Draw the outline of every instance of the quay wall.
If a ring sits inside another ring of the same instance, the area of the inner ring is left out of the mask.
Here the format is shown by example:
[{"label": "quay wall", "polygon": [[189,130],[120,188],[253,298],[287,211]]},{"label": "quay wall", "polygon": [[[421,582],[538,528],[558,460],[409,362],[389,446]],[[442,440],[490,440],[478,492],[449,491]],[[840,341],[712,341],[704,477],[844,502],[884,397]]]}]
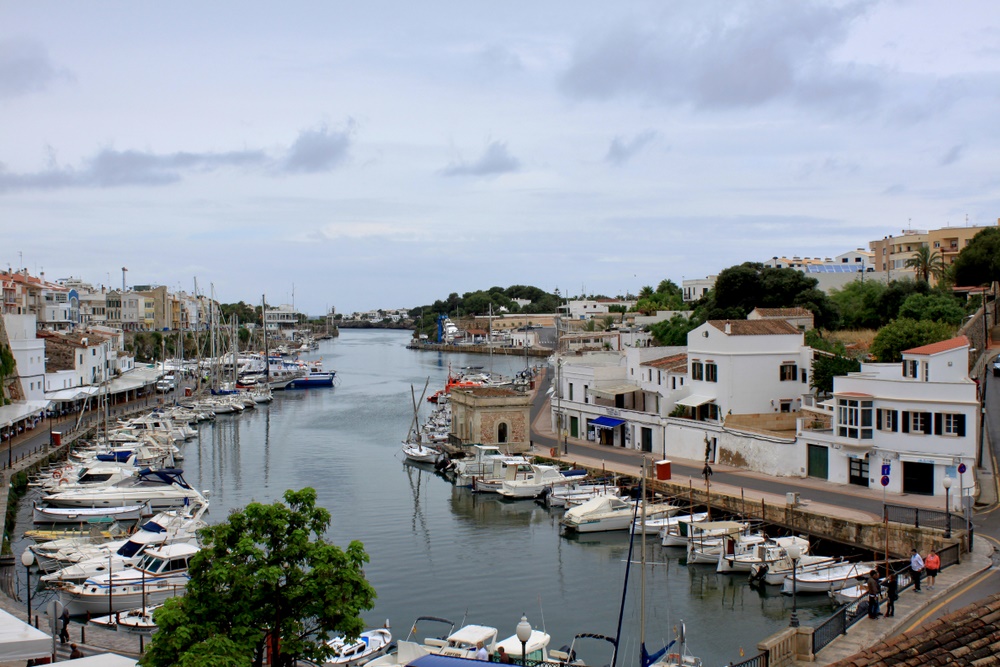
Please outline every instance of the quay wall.
[{"label": "quay wall", "polygon": [[[720,492],[690,483],[684,484],[656,479],[651,476],[646,481],[647,489],[685,504],[711,508],[722,513],[781,527],[794,532],[868,550],[881,555],[886,551],[888,533],[888,555],[894,558],[907,557],[912,547],[924,553],[931,549],[939,550],[958,541],[962,553],[968,552],[968,536],[963,526],[953,526],[952,538],[944,539],[942,530],[932,527],[917,527],[907,524],[833,516],[804,505]],[[606,471],[579,465],[595,478],[604,475]],[[637,478],[628,478],[621,484],[636,486],[641,481]]]},{"label": "quay wall", "polygon": [[443,343],[412,343],[407,345],[407,349],[463,353],[490,354],[492,349],[493,354],[504,354],[511,356],[549,357],[554,351],[544,348],[527,348],[526,352],[524,348],[502,347],[476,344],[468,345],[458,345]]}]

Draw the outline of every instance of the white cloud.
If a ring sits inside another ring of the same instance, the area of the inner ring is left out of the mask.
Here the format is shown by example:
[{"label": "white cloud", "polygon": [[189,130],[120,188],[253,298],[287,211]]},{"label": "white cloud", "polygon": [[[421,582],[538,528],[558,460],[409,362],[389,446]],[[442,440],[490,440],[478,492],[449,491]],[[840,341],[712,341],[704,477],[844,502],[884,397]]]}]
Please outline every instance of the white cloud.
[{"label": "white cloud", "polygon": [[480,157],[471,162],[460,159],[452,162],[441,171],[444,176],[494,176],[506,173],[515,172],[520,169],[520,162],[508,150],[505,142],[494,141],[489,143]]}]

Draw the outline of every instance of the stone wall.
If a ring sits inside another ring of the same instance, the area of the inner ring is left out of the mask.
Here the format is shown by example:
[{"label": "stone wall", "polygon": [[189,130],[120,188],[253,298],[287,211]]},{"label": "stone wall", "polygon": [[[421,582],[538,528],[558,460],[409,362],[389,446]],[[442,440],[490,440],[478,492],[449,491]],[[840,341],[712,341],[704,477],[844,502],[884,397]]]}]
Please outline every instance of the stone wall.
[{"label": "stone wall", "polygon": [[725,420],[725,426],[737,428],[748,428],[752,430],[760,430],[781,432],[796,431],[796,419],[803,415],[798,412],[775,412],[773,413],[743,414],[732,414],[727,416]]}]

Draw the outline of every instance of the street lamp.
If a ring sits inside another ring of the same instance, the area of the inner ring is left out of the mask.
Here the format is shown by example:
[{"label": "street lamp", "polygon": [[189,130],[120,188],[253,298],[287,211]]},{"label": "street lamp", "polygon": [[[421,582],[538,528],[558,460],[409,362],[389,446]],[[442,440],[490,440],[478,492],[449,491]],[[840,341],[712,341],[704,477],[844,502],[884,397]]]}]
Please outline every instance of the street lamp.
[{"label": "street lamp", "polygon": [[953,480],[950,476],[946,476],[942,482],[946,492],[946,502],[945,506],[946,514],[946,520],[944,538],[949,540],[951,537],[951,523],[950,500],[950,490],[953,484]]},{"label": "street lamp", "polygon": [[26,548],[22,553],[21,558],[21,563],[25,566],[27,575],[26,581],[27,595],[27,620],[29,625],[31,625],[31,568],[35,561],[33,553],[30,548]]},{"label": "street lamp", "polygon": [[532,634],[532,627],[528,621],[526,615],[522,614],[520,621],[516,626],[515,633],[522,646],[522,665],[527,665],[527,660],[526,645]]},{"label": "street lamp", "polygon": [[793,607],[790,619],[789,627],[795,628],[799,628],[799,620],[797,614],[797,563],[801,555],[801,549],[797,544],[792,544],[785,550],[792,562],[793,568],[792,574],[793,576],[793,590],[792,594],[793,600]]}]

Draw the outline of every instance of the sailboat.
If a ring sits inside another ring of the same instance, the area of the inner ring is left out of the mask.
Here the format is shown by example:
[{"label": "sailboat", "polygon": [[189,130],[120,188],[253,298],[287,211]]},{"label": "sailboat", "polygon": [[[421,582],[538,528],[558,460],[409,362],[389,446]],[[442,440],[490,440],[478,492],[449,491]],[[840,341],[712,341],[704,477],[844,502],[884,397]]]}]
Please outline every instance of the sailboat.
[{"label": "sailboat", "polygon": [[419,407],[422,403],[428,387],[430,378],[428,377],[419,402],[416,400],[414,388],[411,384],[411,397],[413,404],[413,415],[407,436],[402,445],[402,452],[407,460],[417,463],[435,463],[441,455],[441,450],[423,443],[421,436],[419,422]]},{"label": "sailboat", "polygon": [[[686,635],[686,627],[682,619],[674,629],[675,638],[662,648],[651,654],[647,651],[645,641],[645,550],[646,527],[645,502],[641,506],[642,513],[640,526],[641,544],[641,553],[640,564],[641,568],[640,585],[640,641],[641,667],[702,667],[701,659],[690,654],[687,646]],[[642,471],[641,496],[645,498],[646,462],[644,457]],[[630,549],[635,536],[634,531],[630,538]],[[668,653],[675,645],[677,650]]]}]

